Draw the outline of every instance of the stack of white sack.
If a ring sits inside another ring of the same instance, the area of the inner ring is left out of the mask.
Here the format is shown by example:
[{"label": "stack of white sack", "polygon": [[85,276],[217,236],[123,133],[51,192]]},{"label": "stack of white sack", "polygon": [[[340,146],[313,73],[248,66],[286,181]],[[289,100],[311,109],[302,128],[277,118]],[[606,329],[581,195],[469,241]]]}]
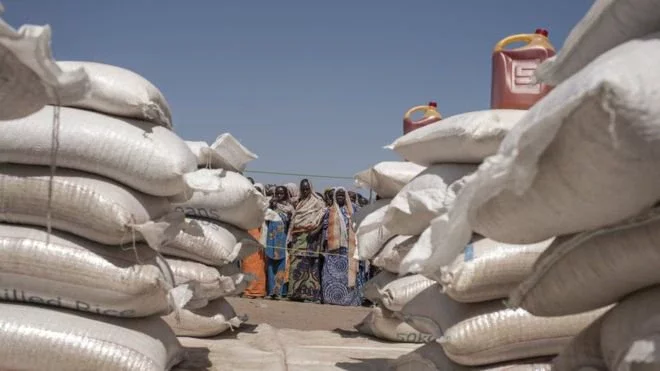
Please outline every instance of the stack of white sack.
[{"label": "stack of white sack", "polygon": [[224,133],[217,137],[214,143],[210,145],[203,141],[188,141],[186,142],[197,158],[198,168],[219,169],[223,169],[238,172],[243,172],[248,163],[259,157],[244,146],[229,133]]},{"label": "stack of white sack", "polygon": [[[183,214],[172,210],[171,198],[181,199],[190,194],[184,175],[196,169],[196,159],[183,140],[158,122],[109,115],[136,112],[149,105],[148,97],[134,95],[144,89],[163,97],[151,83],[121,68],[104,65],[104,76],[85,64],[75,63],[72,69],[85,68],[89,77],[91,93],[80,106],[96,110],[48,106],[26,117],[1,122],[0,153],[0,300],[25,303],[0,306],[3,332],[4,353],[0,360],[0,369],[168,369],[185,356],[172,331],[159,317],[180,310],[192,297],[191,284],[177,285],[168,264],[156,251],[176,236],[186,221]],[[159,110],[170,111],[163,105]]]}]

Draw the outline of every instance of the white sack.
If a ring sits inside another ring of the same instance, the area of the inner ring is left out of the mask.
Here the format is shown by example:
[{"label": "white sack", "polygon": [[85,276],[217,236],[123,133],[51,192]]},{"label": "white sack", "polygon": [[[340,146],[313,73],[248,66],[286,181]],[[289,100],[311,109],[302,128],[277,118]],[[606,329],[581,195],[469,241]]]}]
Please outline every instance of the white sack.
[{"label": "white sack", "polygon": [[[148,121],[168,128],[172,128],[172,118],[169,105],[158,88],[141,76],[134,72],[124,68],[93,62],[61,61],[57,63],[62,70],[67,71],[77,70],[83,67],[89,76],[90,82],[90,91],[87,97],[69,105],[74,107],[92,110],[100,113]],[[51,104],[57,104],[53,100]]]},{"label": "white sack", "polygon": [[221,297],[237,294],[237,285],[240,285],[245,279],[245,275],[240,273],[230,276],[222,276],[216,268],[190,261],[168,258],[166,260],[172,271],[176,285],[187,284],[193,289],[193,300],[214,300]]},{"label": "white sack", "polygon": [[364,260],[370,259],[379,252],[384,245],[394,234],[386,230],[382,225],[383,220],[391,199],[382,199],[360,209],[359,211],[355,213],[353,221],[356,232],[357,243],[357,247],[359,259]]},{"label": "white sack", "polygon": [[[164,198],[146,195],[123,186],[110,180],[86,173],[65,169],[58,169],[53,181],[52,195],[51,223],[53,228],[68,232],[107,245],[130,245],[134,241],[146,240],[149,245],[156,248],[176,235],[184,221],[183,215],[176,213],[170,213],[170,203]],[[50,172],[49,167],[13,165],[5,164],[0,167],[0,221],[47,227],[48,201]]]},{"label": "white sack", "polygon": [[516,289],[511,293],[510,305],[519,306],[536,315],[545,316],[554,316],[578,313],[599,308],[615,303],[630,293],[660,283],[658,268],[660,264],[660,251],[658,244],[660,240],[660,209],[656,209],[620,224],[611,227],[570,236],[559,237],[538,259],[530,276]]},{"label": "white sack", "polygon": [[390,341],[404,343],[425,343],[434,340],[430,335],[421,333],[410,326],[401,320],[394,317],[388,311],[376,306],[363,320],[362,322],[355,326],[356,330],[363,334]]},{"label": "white sack", "polygon": [[418,238],[417,236],[395,236],[386,242],[383,248],[377,255],[373,257],[371,264],[389,272],[398,273],[400,264],[402,260],[416,242]]},{"label": "white sack", "polygon": [[10,301],[21,301],[33,304],[42,304],[119,317],[142,317],[154,314],[167,314],[173,306],[167,295],[175,284],[163,260],[151,249],[144,245],[136,244],[135,249],[101,245],[69,234],[55,231],[50,235],[50,244],[46,244],[48,233],[43,229],[34,227],[0,224],[0,299]]},{"label": "white sack", "polygon": [[43,26],[25,25],[15,30],[0,18],[0,54],[2,58],[0,65],[0,78],[2,82],[0,89],[0,120],[9,120],[16,119],[30,115],[43,108],[48,101],[57,100],[63,105],[83,98],[89,91],[89,79],[86,73],[81,69],[72,70],[65,72],[58,67],[53,59],[50,45],[51,41],[51,31],[50,26]]},{"label": "white sack", "polygon": [[248,163],[258,158],[256,154],[252,153],[229,133],[226,133],[219,136],[212,145],[202,141],[186,141],[191,151],[196,155],[198,167],[213,169],[222,169],[232,171],[240,172],[244,171]]},{"label": "white sack", "polygon": [[173,313],[167,316],[162,318],[172,329],[177,336],[208,337],[215,336],[227,330],[239,327],[246,319],[237,317],[232,306],[224,299],[221,298],[213,301],[210,301],[208,305],[199,309],[190,310],[184,309],[177,314]]},{"label": "white sack", "polygon": [[223,170],[200,169],[187,175],[186,179],[189,185],[195,190],[191,198],[183,203],[175,204],[175,210],[181,211],[189,216],[207,218],[231,224],[242,229],[247,230],[260,227],[264,223],[265,211],[268,206],[266,199],[251,183],[248,179],[237,173]]},{"label": "white sack", "polygon": [[462,186],[462,179],[477,169],[477,165],[465,164],[441,164],[439,165],[432,165],[418,175],[406,185],[401,190],[391,201],[383,221],[384,228],[395,234],[402,235],[419,235],[428,227],[430,222],[438,216],[445,213],[451,205]]},{"label": "white sack", "polygon": [[171,329],[159,317],[150,317],[138,319],[123,319],[29,305],[0,303],[0,345],[0,370],[21,370],[84,371],[88,370],[111,371],[129,370],[144,371],[166,371],[184,359],[185,352]]},{"label": "white sack", "polygon": [[376,164],[371,168],[360,172],[355,175],[356,186],[370,189],[382,198],[392,198],[407,184],[416,176],[426,168],[411,162],[391,161],[386,161]]},{"label": "white sack", "polygon": [[158,249],[164,254],[188,259],[213,266],[219,266],[242,259],[256,252],[262,246],[249,233],[227,224],[208,219],[194,218],[186,218],[187,224],[172,241]]},{"label": "white sack", "polygon": [[465,113],[445,118],[437,125],[429,125],[413,131],[399,138],[386,148],[391,149],[407,160],[425,166],[441,163],[480,163],[487,157],[496,153],[501,142],[509,131],[527,111],[523,110],[486,110]]},{"label": "white sack", "polygon": [[384,288],[390,283],[394,281],[399,278],[397,275],[386,271],[381,271],[376,275],[365,283],[363,290],[363,294],[365,298],[375,303],[380,303],[381,293]]},{"label": "white sack", "polygon": [[489,158],[465,185],[447,216],[437,218],[404,260],[405,270],[417,271],[426,265],[426,274],[432,275],[437,268],[451,262],[471,237],[471,230],[494,240],[517,244],[538,242],[555,236],[596,229],[622,221],[651,207],[660,197],[660,169],[657,165],[660,155],[656,131],[660,130],[660,108],[656,98],[660,93],[660,71],[653,62],[660,57],[660,40],[651,37],[626,43],[604,54],[539,101],[507,136],[497,155]]},{"label": "white sack", "polygon": [[481,239],[467,245],[462,253],[454,261],[451,265],[441,268],[441,284],[445,293],[453,299],[460,302],[479,302],[504,298],[532,273],[534,263],[541,254],[551,243],[552,239],[535,244],[527,245],[516,245],[504,244],[488,239]]},{"label": "white sack", "polygon": [[[89,111],[64,107],[60,108],[59,143],[56,160],[57,166],[79,170],[100,175],[120,182],[145,193],[160,196],[172,196],[189,192],[183,175],[196,169],[196,160],[184,141],[171,131],[150,123],[104,115]],[[0,137],[0,162],[6,162],[30,165],[51,165],[51,156],[53,113],[54,107],[48,106],[33,115],[20,119],[0,123],[2,130]]]},{"label": "white sack", "polygon": [[578,371],[582,370],[587,371],[606,371],[608,370],[603,358],[600,341],[600,333],[603,317],[600,317],[573,339],[552,362],[554,371]]},{"label": "white sack", "polygon": [[389,283],[382,288],[379,293],[380,294],[379,301],[385,308],[395,312],[401,311],[405,305],[415,298],[416,296],[429,287],[435,284],[435,282],[421,275],[412,275],[399,278]]},{"label": "white sack", "polygon": [[615,47],[632,39],[638,38],[654,32],[660,31],[660,0],[596,0],[586,14],[569,34],[557,56],[541,64],[536,72],[537,77],[544,82],[552,85],[556,85],[569,78],[602,54]]},{"label": "white sack", "polygon": [[478,366],[529,358],[555,355],[560,353],[573,338],[605,312],[606,309],[570,316],[558,317],[535,317],[521,309],[505,309],[467,319],[453,326],[446,331],[444,337],[439,340],[447,356],[456,363],[472,366]]}]

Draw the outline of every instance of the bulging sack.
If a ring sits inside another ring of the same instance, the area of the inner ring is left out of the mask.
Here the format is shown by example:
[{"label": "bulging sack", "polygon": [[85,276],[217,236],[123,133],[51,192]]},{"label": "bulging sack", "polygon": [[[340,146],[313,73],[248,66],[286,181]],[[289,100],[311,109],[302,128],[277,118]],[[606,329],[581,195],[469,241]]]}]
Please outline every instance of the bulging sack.
[{"label": "bulging sack", "polygon": [[447,211],[461,187],[463,178],[477,169],[477,165],[465,164],[441,164],[439,165],[432,165],[418,175],[406,185],[401,190],[391,201],[384,218],[383,225],[390,232],[400,235],[419,235],[427,228],[433,219]]},{"label": "bulging sack", "polygon": [[186,218],[187,223],[174,239],[158,249],[165,254],[188,259],[213,266],[221,266],[244,258],[256,252],[262,246],[249,233],[227,224],[208,219],[196,218]]},{"label": "bulging sack", "polygon": [[534,264],[543,251],[550,245],[552,239],[535,244],[527,245],[516,245],[504,244],[488,239],[481,239],[467,245],[463,253],[458,256],[451,265],[441,268],[441,284],[445,293],[453,299],[460,302],[479,302],[504,298],[532,273]]},{"label": "bulging sack", "polygon": [[487,157],[496,153],[499,146],[505,136],[526,112],[525,110],[498,110],[500,109],[469,112],[445,118],[439,125],[429,125],[413,131],[399,138],[386,148],[391,149],[407,160],[425,166],[442,163],[465,163],[476,164],[480,163]]},{"label": "bulging sack", "polygon": [[358,256],[362,260],[371,259],[384,245],[394,234],[385,229],[382,224],[383,220],[391,199],[382,199],[360,209],[354,216],[354,224],[356,232]]},{"label": "bulging sack", "polygon": [[214,300],[221,297],[228,296],[238,293],[237,286],[245,280],[245,275],[240,273],[230,276],[222,276],[216,268],[194,262],[177,259],[167,258],[167,262],[171,269],[174,276],[175,283],[179,285],[188,283],[193,290],[193,300]]},{"label": "bulging sack", "polygon": [[408,343],[425,343],[434,340],[430,335],[421,333],[410,326],[401,320],[394,317],[389,313],[381,308],[375,307],[362,322],[355,326],[356,330],[361,333],[378,338],[395,342]]},{"label": "bulging sack", "polygon": [[[170,212],[170,203],[164,198],[146,195],[123,186],[108,179],[73,170],[58,169],[53,180],[52,193],[51,223],[53,228],[68,232],[107,245],[130,245],[134,241],[146,240],[149,245],[156,248],[169,239],[175,237],[184,221],[183,215]],[[0,167],[0,221],[41,226],[47,226],[50,171],[48,167],[12,165],[5,164]]]},{"label": "bulging sack", "polygon": [[213,144],[209,146],[207,142],[194,142],[188,141],[186,142],[197,158],[198,167],[214,169],[221,169],[238,172],[244,171],[248,163],[258,158],[256,154],[252,153],[229,133],[226,133],[219,136]]},{"label": "bulging sack", "polygon": [[173,307],[168,295],[175,285],[163,259],[147,246],[138,244],[133,249],[102,245],[65,233],[54,231],[50,237],[50,244],[46,243],[48,235],[44,229],[17,225],[0,224],[0,299],[75,309],[79,311],[119,317],[142,317],[155,314],[167,314]]},{"label": "bulging sack", "polygon": [[416,297],[420,293],[429,287],[435,284],[435,282],[421,275],[413,275],[399,278],[391,282],[384,286],[380,293],[380,302],[383,306],[391,311],[397,312],[402,310],[404,306]]},{"label": "bulging sack", "polygon": [[[64,71],[78,70],[83,67],[89,76],[90,82],[90,92],[86,97],[69,105],[73,107],[82,108],[106,114],[148,121],[172,129],[172,119],[169,105],[158,88],[141,76],[134,72],[124,68],[93,62],[61,61],[56,64]],[[51,104],[58,104],[55,100]]]},{"label": "bulging sack", "polygon": [[[172,196],[189,193],[183,174],[196,170],[196,160],[184,141],[171,131],[151,123],[115,117],[78,109],[60,107],[59,144],[56,159],[56,166],[84,171],[109,178],[145,193],[157,196]],[[52,160],[51,156],[53,115],[54,106],[47,106],[34,114],[20,119],[2,122],[2,134],[0,138],[0,163],[7,162],[28,165],[50,165]]]},{"label": "bulging sack", "polygon": [[[447,217],[438,217],[432,224],[429,238],[421,237],[415,248],[426,252],[414,255],[416,261],[402,262],[410,269],[426,265],[429,275],[439,267],[449,264],[469,240],[472,231],[498,241],[515,244],[534,243],[556,236],[597,229],[620,222],[650,208],[660,197],[660,169],[657,165],[660,156],[655,133],[660,127],[660,108],[655,99],[660,93],[660,72],[652,61],[656,55],[660,58],[660,40],[655,36],[628,42],[604,54],[568,80],[558,86],[534,106],[506,137],[497,155],[490,157],[466,183]],[[413,257],[412,250],[405,259]]]},{"label": "bulging sack", "polygon": [[538,259],[530,276],[517,288],[511,293],[510,305],[519,306],[533,314],[541,316],[555,316],[579,313],[603,307],[617,302],[628,294],[653,285],[660,284],[657,267],[660,263],[660,251],[657,243],[660,239],[660,207],[617,225],[576,235],[559,237]]},{"label": "bulging sack", "polygon": [[574,338],[561,352],[552,362],[553,370],[560,371],[591,370],[608,370],[602,354],[600,340],[600,333],[603,317],[600,317]]},{"label": "bulging sack", "polygon": [[167,316],[162,318],[172,329],[177,336],[206,337],[215,336],[227,330],[239,327],[247,319],[237,317],[232,306],[225,300],[221,298],[210,302],[207,306],[199,309],[189,310],[185,309],[177,314],[173,313]]},{"label": "bulging sack", "polygon": [[123,319],[30,305],[13,304],[0,302],[0,342],[6,346],[0,347],[0,370],[51,370],[55,371],[86,370],[124,370],[157,371],[168,370],[186,358],[185,352],[171,329],[159,317],[150,317],[138,319]]},{"label": "bulging sack", "polygon": [[615,47],[632,39],[644,36],[660,30],[660,13],[658,9],[660,3],[656,0],[596,0],[588,12],[572,30],[565,41],[558,55],[540,65],[536,73],[537,77],[545,83],[556,85],[569,78],[602,54]]},{"label": "bulging sack", "polygon": [[381,295],[382,290],[390,283],[398,279],[398,275],[385,271],[381,271],[371,279],[367,281],[363,289],[363,293],[364,297],[372,302],[376,303],[380,303]]},{"label": "bulging sack", "polygon": [[355,181],[357,186],[371,189],[382,198],[392,198],[407,184],[416,176],[424,170],[424,167],[410,162],[390,161],[385,161],[377,164],[371,168],[355,174]]},{"label": "bulging sack", "polygon": [[477,366],[543,356],[550,356],[559,354],[574,337],[604,313],[606,309],[570,316],[558,317],[535,317],[521,309],[506,309],[486,314],[467,319],[453,326],[446,331],[444,337],[439,340],[443,347],[448,357],[457,363],[472,366]]},{"label": "bulging sack", "polygon": [[188,183],[195,191],[190,199],[182,203],[175,204],[175,210],[181,211],[189,216],[207,218],[227,223],[246,230],[260,227],[264,223],[265,211],[268,206],[266,199],[246,178],[239,174],[234,172],[223,170],[200,169],[187,175],[186,179]]},{"label": "bulging sack", "polygon": [[386,242],[383,248],[372,260],[372,264],[388,272],[397,273],[399,272],[399,267],[402,260],[410,250],[417,240],[418,236],[395,236]]}]

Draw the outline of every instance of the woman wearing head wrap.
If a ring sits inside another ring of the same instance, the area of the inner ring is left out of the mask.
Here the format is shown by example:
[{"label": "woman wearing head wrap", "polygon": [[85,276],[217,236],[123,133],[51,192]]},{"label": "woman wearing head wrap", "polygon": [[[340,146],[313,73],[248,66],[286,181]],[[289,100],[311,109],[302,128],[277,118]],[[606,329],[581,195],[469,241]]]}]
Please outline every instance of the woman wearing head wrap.
[{"label": "woman wearing head wrap", "polygon": [[[266,275],[266,257],[263,249],[259,249],[258,251],[244,258],[241,262],[241,266],[243,273],[248,273],[254,276],[255,279],[249,283],[243,294],[245,297],[252,298],[262,298],[266,296],[266,284],[267,280]],[[267,225],[265,221],[261,227],[247,231],[263,245],[266,245],[266,235]],[[255,183],[255,188],[265,195],[265,187],[259,183]]]},{"label": "woman wearing head wrap", "polygon": [[324,247],[326,252],[321,275],[323,302],[329,304],[348,306],[360,306],[362,302],[362,288],[365,281],[364,272],[359,261],[353,258],[356,251],[357,240],[352,225],[353,208],[344,187],[335,188],[333,205],[326,210],[322,224]]},{"label": "woman wearing head wrap", "polygon": [[297,206],[298,200],[299,202],[300,191],[298,187],[295,183],[288,183],[284,185],[288,191],[289,199],[290,203],[295,207]]},{"label": "woman wearing head wrap", "polygon": [[286,249],[289,223],[294,210],[293,206],[290,204],[287,189],[283,186],[277,186],[274,195],[270,201],[266,219],[267,231],[265,248],[267,281],[267,294],[269,297],[280,298],[286,296],[286,284],[288,280],[287,261]]},{"label": "woman wearing head wrap", "polygon": [[289,247],[290,269],[288,298],[292,300],[316,302],[321,302],[321,284],[320,280],[321,260],[319,253],[320,249],[320,229],[325,207],[323,200],[313,191],[311,183],[307,179],[303,179],[300,184],[301,196],[296,208],[290,227]]}]

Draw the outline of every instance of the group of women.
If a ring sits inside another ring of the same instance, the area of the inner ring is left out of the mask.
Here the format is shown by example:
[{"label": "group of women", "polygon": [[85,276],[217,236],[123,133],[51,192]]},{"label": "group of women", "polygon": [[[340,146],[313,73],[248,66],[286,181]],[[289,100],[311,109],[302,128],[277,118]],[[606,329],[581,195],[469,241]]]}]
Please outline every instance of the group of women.
[{"label": "group of women", "polygon": [[362,288],[367,279],[368,269],[365,263],[354,259],[357,241],[352,226],[352,216],[360,208],[346,190],[341,187],[327,190],[324,195],[314,192],[310,181],[304,178],[298,187],[292,183],[282,186],[278,186],[270,193],[259,183],[254,186],[265,195],[271,195],[265,223],[258,229],[249,232],[262,242],[264,249],[244,259],[242,265],[244,272],[253,274],[256,278],[245,291],[244,297],[265,297],[281,299],[348,306],[358,306],[363,304]]}]

